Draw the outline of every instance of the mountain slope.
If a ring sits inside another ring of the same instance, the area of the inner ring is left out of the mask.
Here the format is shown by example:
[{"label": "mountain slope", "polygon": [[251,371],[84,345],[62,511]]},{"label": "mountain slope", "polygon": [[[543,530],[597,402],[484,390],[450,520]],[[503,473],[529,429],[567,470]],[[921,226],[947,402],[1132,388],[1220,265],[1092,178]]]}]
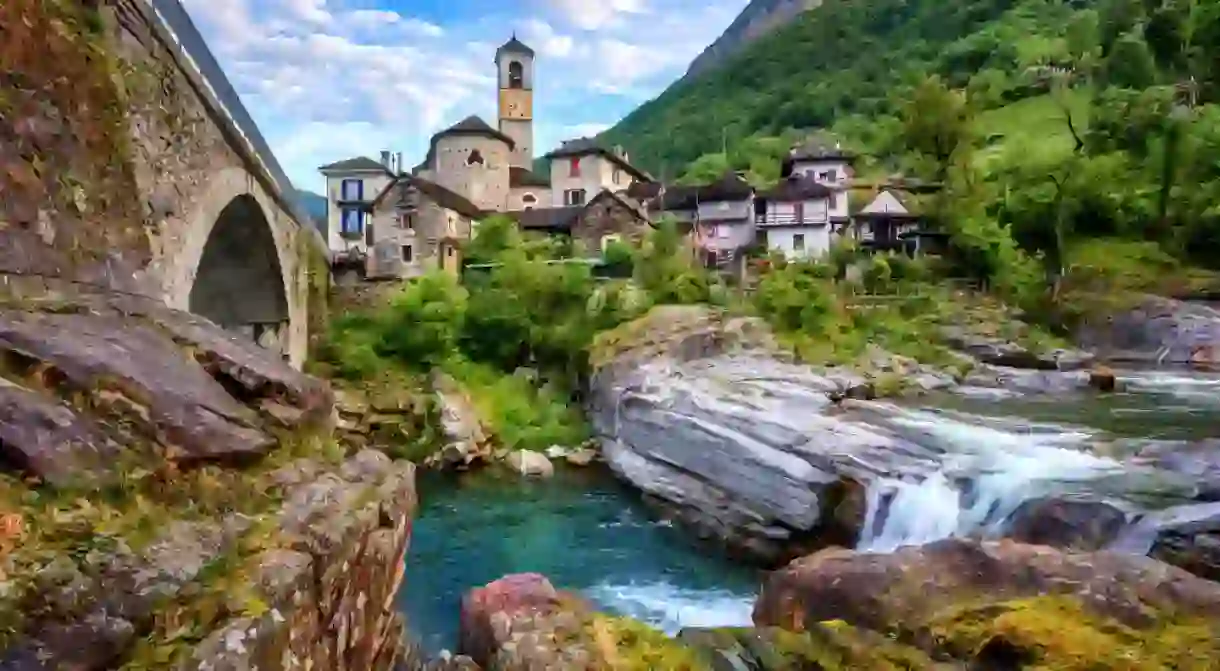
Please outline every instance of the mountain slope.
[{"label": "mountain slope", "polygon": [[823,0],[752,0],[723,33],[696,58],[689,67],[684,79],[690,79],[713,69],[738,52],[749,43],[792,21],[803,12],[821,4]]},{"label": "mountain slope", "polygon": [[851,113],[872,117],[894,113],[893,89],[917,82],[929,73],[941,74],[953,85],[965,85],[978,71],[995,70],[1011,80],[1030,65],[1070,56],[1065,34],[1081,7],[1095,3],[1085,0],[1071,4],[1048,0],[831,0],[751,43],[719,67],[691,79],[680,80],[655,99],[641,106],[601,136],[605,142],[624,145],[644,168],[673,175],[696,157],[719,149],[723,137],[730,145],[756,132],[775,135],[786,129],[828,127]]},{"label": "mountain slope", "polygon": [[325,196],[301,189],[295,189],[295,195],[298,202],[308,215],[313,218],[314,225],[325,235],[326,231],[327,209],[327,200]]}]

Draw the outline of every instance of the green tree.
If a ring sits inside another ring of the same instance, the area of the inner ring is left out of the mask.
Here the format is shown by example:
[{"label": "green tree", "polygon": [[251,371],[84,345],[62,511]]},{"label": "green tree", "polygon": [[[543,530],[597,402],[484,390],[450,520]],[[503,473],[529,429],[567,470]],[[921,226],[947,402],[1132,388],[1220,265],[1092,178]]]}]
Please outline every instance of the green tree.
[{"label": "green tree", "polygon": [[1104,63],[1104,79],[1108,85],[1136,89],[1142,89],[1153,85],[1157,79],[1156,63],[1147,43],[1137,35],[1129,33],[1117,39]]},{"label": "green tree", "polygon": [[910,98],[902,107],[903,137],[907,148],[933,161],[935,182],[943,182],[959,152],[968,148],[971,140],[971,111],[965,96],[962,92],[948,88],[938,76],[932,76],[921,82],[914,90]]}]

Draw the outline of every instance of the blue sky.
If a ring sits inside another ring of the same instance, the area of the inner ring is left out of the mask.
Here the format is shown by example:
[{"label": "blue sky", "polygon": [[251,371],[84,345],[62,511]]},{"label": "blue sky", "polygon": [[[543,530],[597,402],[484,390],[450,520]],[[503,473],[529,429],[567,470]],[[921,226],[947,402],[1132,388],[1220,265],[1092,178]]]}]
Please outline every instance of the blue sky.
[{"label": "blue sky", "polygon": [[496,80],[493,59],[495,48],[515,33],[538,53],[535,74],[535,143],[541,154],[565,139],[599,132],[654,95],[683,73],[691,60],[723,31],[749,0],[183,0],[295,186],[320,192],[324,183],[316,167],[358,154],[375,158],[382,149],[402,152],[409,166],[421,161],[432,133],[473,113],[495,125]]}]

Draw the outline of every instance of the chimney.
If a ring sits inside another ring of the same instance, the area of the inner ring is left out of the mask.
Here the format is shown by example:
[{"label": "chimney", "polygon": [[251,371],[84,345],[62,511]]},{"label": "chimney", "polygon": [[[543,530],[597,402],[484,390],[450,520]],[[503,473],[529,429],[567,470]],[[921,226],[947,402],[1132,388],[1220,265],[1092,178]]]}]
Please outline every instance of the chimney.
[{"label": "chimney", "polygon": [[395,172],[396,174],[404,172],[403,163],[403,154],[401,151],[396,153],[396,167]]},{"label": "chimney", "polygon": [[390,162],[391,153],[387,150],[380,151],[380,161],[383,166],[388,169],[392,168],[391,167]]}]

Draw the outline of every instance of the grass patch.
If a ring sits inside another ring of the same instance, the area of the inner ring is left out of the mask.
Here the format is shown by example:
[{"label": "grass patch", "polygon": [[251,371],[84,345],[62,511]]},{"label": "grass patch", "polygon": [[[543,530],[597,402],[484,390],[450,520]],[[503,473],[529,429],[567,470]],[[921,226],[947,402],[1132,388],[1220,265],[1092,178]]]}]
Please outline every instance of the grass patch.
[{"label": "grass patch", "polygon": [[481,418],[488,426],[501,446],[508,449],[544,450],[552,445],[575,446],[589,438],[589,428],[578,405],[559,389],[546,383],[539,384],[532,373],[523,369],[517,373],[506,375],[489,366],[462,360],[455,360],[445,364],[444,369],[461,383],[471,398]]}]

